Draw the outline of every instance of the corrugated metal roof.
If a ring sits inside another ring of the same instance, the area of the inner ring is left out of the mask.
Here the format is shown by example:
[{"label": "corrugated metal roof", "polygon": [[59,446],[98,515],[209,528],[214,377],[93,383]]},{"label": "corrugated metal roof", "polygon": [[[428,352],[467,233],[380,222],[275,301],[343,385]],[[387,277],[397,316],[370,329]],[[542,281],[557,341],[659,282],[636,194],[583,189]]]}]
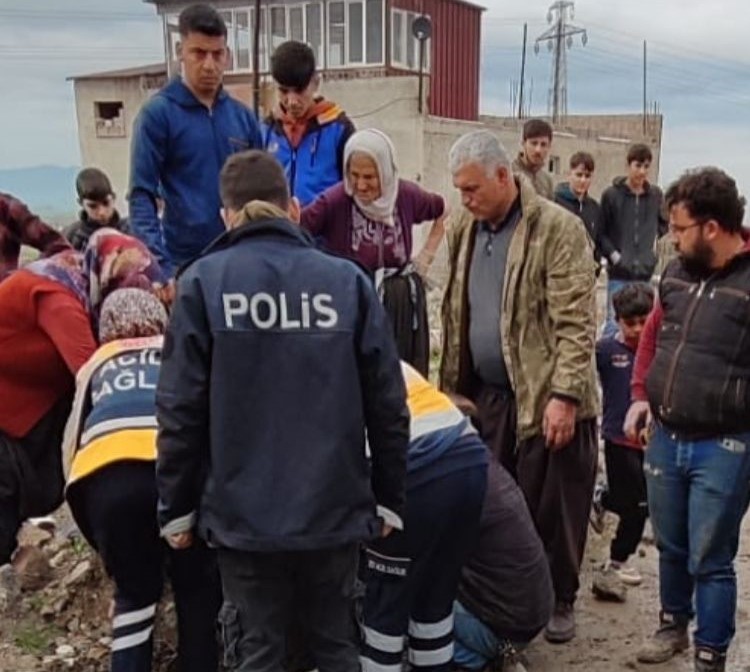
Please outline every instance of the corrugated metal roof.
[{"label": "corrugated metal roof", "polygon": [[167,67],[165,63],[158,63],[128,68],[81,75],[68,76],[67,81],[95,80],[100,79],[117,79],[130,78],[142,76],[154,76],[163,74],[167,75]]}]

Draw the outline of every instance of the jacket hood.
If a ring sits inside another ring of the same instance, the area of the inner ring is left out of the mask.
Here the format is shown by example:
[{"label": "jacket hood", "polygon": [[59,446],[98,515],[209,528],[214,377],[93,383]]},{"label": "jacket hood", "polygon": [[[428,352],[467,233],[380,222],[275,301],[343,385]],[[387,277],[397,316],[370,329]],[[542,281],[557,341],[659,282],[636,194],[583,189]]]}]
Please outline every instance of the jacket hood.
[{"label": "jacket hood", "polygon": [[580,200],[573,192],[568,182],[562,182],[556,186],[554,194],[556,198],[559,198],[572,203],[580,202]]},{"label": "jacket hood", "polygon": [[[618,176],[613,181],[613,186],[630,195],[635,195],[628,185],[626,176]],[[647,194],[651,191],[651,184],[647,180],[644,184],[644,193]]]},{"label": "jacket hood", "polygon": [[343,113],[343,109],[337,104],[322,97],[318,97],[302,119],[297,120],[289,116],[284,108],[278,103],[273,110],[273,119],[280,122],[285,125],[294,124],[301,124],[306,125],[309,121],[314,119],[321,126],[331,123],[339,118]]},{"label": "jacket hood", "polygon": [[[197,107],[206,107],[203,103],[199,101],[186,85],[180,76],[174,76],[160,92],[160,94],[165,96],[179,105],[186,108]],[[220,87],[215,100],[215,104],[224,99],[228,95],[222,87]]]}]

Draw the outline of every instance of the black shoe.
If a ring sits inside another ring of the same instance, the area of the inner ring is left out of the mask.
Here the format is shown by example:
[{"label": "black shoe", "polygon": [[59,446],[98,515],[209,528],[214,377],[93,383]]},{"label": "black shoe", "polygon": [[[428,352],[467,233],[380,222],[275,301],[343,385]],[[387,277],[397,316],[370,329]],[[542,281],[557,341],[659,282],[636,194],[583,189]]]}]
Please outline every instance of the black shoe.
[{"label": "black shoe", "polygon": [[726,654],[707,647],[696,647],[695,651],[694,666],[695,672],[724,672],[726,663]]}]

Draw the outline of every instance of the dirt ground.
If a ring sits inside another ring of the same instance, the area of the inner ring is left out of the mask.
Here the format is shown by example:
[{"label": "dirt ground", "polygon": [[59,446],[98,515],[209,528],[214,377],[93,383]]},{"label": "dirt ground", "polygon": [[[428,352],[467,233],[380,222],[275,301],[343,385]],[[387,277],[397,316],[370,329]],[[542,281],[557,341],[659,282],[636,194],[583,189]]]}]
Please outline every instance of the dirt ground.
[{"label": "dirt ground", "polygon": [[[655,672],[693,672],[692,652],[687,652],[667,663],[659,665],[643,665],[636,662],[636,653],[641,643],[656,627],[659,607],[658,586],[657,551],[652,543],[642,543],[639,549],[639,556],[632,561],[644,577],[643,585],[629,589],[625,604],[607,603],[596,600],[591,593],[592,572],[607,556],[611,528],[603,535],[598,535],[589,528],[589,538],[576,611],[578,636],[571,642],[563,645],[551,645],[539,637],[528,650],[529,672],[556,672],[569,671],[606,672],[624,670],[651,670]],[[737,632],[728,659],[727,672],[750,672],[750,519],[746,518],[743,527],[742,544],[736,563],[739,584],[738,589]]]},{"label": "dirt ground", "polygon": [[[0,617],[0,671],[5,672],[60,672],[67,669],[76,672],[102,672],[107,669],[109,622],[106,614],[110,593],[100,568],[94,561],[89,574],[82,582],[69,587],[69,601],[61,606],[62,585],[80,563],[93,559],[86,549],[74,544],[62,546],[66,559],[54,572],[54,580],[42,591],[25,591],[10,610]],[[596,600],[591,593],[592,572],[606,556],[615,520],[610,518],[607,531],[601,536],[590,530],[577,610],[578,637],[566,645],[550,645],[540,637],[527,649],[528,672],[613,672],[623,670],[651,670],[655,672],[688,672],[693,670],[691,653],[687,653],[663,665],[649,666],[637,664],[635,654],[641,642],[655,627],[658,611],[657,553],[647,537],[633,561],[645,579],[640,587],[629,589],[626,604],[607,603]],[[739,579],[737,634],[731,649],[727,669],[731,672],[750,672],[750,619],[747,606],[750,595],[750,520],[745,520],[743,541],[736,565]],[[174,653],[171,643],[160,641],[157,647],[160,661],[153,672],[169,672]],[[76,655],[66,658],[56,654],[60,647],[72,644]]]}]

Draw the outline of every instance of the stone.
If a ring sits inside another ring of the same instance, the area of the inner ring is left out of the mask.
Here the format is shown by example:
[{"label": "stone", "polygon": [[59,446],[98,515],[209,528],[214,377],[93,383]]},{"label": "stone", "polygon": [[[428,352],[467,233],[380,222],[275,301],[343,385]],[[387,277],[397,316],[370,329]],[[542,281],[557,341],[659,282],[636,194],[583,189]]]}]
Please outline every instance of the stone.
[{"label": "stone", "polygon": [[33,546],[23,546],[18,549],[14,555],[12,563],[18,577],[20,588],[24,591],[36,591],[41,589],[47,585],[52,579],[52,569],[44,553],[39,547]]},{"label": "stone", "polygon": [[12,565],[7,564],[0,567],[0,611],[5,611],[9,609],[17,603],[20,597],[21,589],[17,574]]},{"label": "stone", "polygon": [[62,658],[71,658],[75,656],[75,649],[68,644],[62,644],[55,649],[55,655]]},{"label": "stone", "polygon": [[80,584],[86,581],[91,572],[91,562],[88,560],[84,560],[77,564],[67,577],[63,578],[63,586],[67,588]]}]

